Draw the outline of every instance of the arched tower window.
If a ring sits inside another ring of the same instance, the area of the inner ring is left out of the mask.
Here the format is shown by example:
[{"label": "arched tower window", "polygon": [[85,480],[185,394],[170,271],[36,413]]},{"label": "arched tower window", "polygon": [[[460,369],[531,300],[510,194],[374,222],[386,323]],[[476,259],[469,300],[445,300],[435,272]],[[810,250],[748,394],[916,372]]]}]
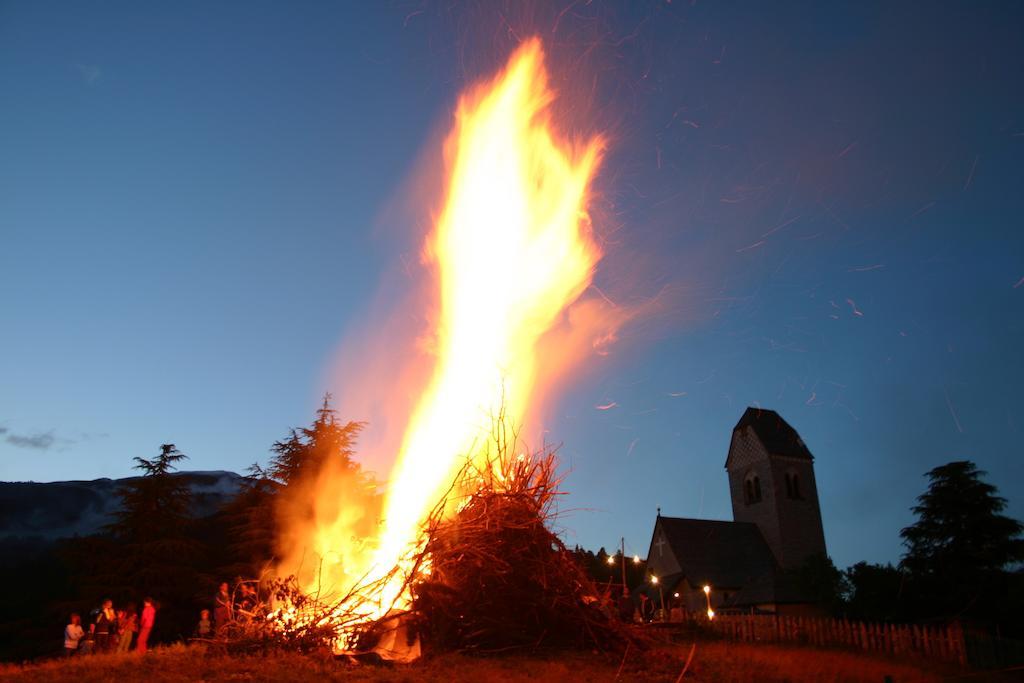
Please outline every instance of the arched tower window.
[{"label": "arched tower window", "polygon": [[747,475],[744,482],[744,500],[747,505],[753,504],[761,501],[762,497],[761,487],[759,477],[752,473]]},{"label": "arched tower window", "polygon": [[792,472],[787,472],[785,475],[785,482],[787,498],[797,500],[801,499],[799,474]]}]

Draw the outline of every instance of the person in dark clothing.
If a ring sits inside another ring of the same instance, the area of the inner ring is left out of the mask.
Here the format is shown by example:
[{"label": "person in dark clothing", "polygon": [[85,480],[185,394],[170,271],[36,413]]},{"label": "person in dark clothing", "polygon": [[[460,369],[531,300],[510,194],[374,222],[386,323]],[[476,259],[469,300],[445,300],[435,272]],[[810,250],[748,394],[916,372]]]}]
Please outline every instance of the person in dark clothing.
[{"label": "person in dark clothing", "polygon": [[626,623],[632,623],[635,610],[635,607],[631,598],[630,597],[628,589],[624,589],[617,603],[617,609],[620,620]]},{"label": "person in dark clothing", "polygon": [[232,618],[232,610],[231,597],[229,593],[229,587],[227,581],[220,584],[218,593],[215,597],[214,618],[214,622],[215,628],[218,634],[222,633]]},{"label": "person in dark clothing", "polygon": [[237,617],[242,620],[247,621],[251,620],[258,603],[258,596],[256,588],[248,583],[241,583],[239,586],[240,595],[238,600],[234,607],[234,612]]},{"label": "person in dark clothing", "polygon": [[95,638],[95,651],[98,653],[107,653],[113,650],[115,643],[114,637],[117,633],[117,617],[111,600],[108,599],[103,602],[102,607],[91,628]]},{"label": "person in dark clothing", "polygon": [[641,593],[640,596],[640,612],[643,623],[650,623],[654,617],[655,609],[653,601],[645,594]]}]

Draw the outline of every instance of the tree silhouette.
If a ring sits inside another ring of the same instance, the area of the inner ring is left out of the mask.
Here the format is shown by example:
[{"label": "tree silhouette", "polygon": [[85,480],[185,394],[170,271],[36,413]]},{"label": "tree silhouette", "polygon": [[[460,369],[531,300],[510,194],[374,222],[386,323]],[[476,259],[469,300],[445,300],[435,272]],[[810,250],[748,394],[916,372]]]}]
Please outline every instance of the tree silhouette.
[{"label": "tree silhouette", "polygon": [[981,480],[984,475],[971,461],[956,461],[934,468],[926,474],[930,481],[928,490],[916,499],[918,504],[911,509],[919,517],[916,523],[901,530],[900,534],[907,549],[901,563],[914,582],[920,610],[935,615],[960,615],[991,616],[998,600],[998,592],[1005,590],[1006,568],[1024,559],[1024,541],[1020,537],[1024,528],[1021,523],[1001,514],[1006,506],[1006,500],[997,495],[997,488]]},{"label": "tree silhouette", "polygon": [[862,560],[854,564],[844,572],[848,586],[847,614],[852,618],[873,621],[899,621],[906,617],[903,608],[903,572],[889,564],[872,564]]},{"label": "tree silhouette", "polygon": [[188,458],[172,444],[163,444],[158,456],[150,460],[139,457],[133,458],[135,469],[143,470],[143,476],[131,481],[121,489],[122,509],[115,515],[115,520],[108,528],[117,538],[136,543],[149,543],[182,537],[190,520],[190,490],[180,479],[172,476],[172,471],[176,469],[175,463]]},{"label": "tree silhouette", "polygon": [[310,428],[291,429],[288,439],[276,442],[272,447],[273,455],[267,473],[270,478],[285,486],[305,484],[322,472],[325,466],[330,466],[344,472],[356,474],[362,470],[354,460],[354,447],[358,436],[365,426],[365,422],[350,421],[343,424],[338,420],[336,412],[330,407],[331,394],[326,393],[320,408],[316,411],[316,418]]},{"label": "tree silhouette", "polygon": [[831,558],[821,552],[807,557],[799,568],[785,573],[799,589],[801,594],[831,616],[839,616],[845,608],[844,598],[851,590],[845,574],[836,568]]},{"label": "tree silhouette", "polygon": [[192,523],[190,490],[181,478],[173,474],[177,463],[187,457],[172,444],[163,444],[158,455],[152,459],[134,457],[135,469],[142,470],[143,476],[128,481],[120,491],[122,507],[108,528],[115,543],[111,556],[102,562],[110,568],[109,575],[117,576],[122,589],[118,592],[131,596],[139,603],[144,596],[153,596],[167,607],[157,626],[164,626],[164,634],[175,635],[179,629],[187,628],[202,590],[201,576],[197,568],[203,561],[203,547],[190,534]]},{"label": "tree silhouette", "polygon": [[[309,530],[317,527],[317,519],[336,519],[344,515],[349,521],[344,532],[350,537],[336,539],[339,544],[350,544],[372,536],[376,532],[381,500],[375,480],[371,474],[363,471],[353,456],[358,436],[365,426],[364,422],[341,422],[330,404],[331,394],[326,394],[311,426],[291,430],[287,439],[275,443],[272,448],[273,456],[267,470],[268,477],[278,485],[278,493],[274,496],[278,530],[277,537],[280,556],[301,565],[303,557],[312,549],[304,545],[309,536]],[[289,566],[287,571],[297,571],[298,567]],[[303,571],[312,569],[308,564]]]},{"label": "tree silhouette", "polygon": [[273,561],[277,531],[275,515],[275,498],[282,486],[270,477],[259,465],[254,463],[250,468],[239,493],[226,504],[223,509],[228,535],[226,551],[230,559],[228,566],[222,567],[222,574],[226,576],[259,577],[264,569]]}]

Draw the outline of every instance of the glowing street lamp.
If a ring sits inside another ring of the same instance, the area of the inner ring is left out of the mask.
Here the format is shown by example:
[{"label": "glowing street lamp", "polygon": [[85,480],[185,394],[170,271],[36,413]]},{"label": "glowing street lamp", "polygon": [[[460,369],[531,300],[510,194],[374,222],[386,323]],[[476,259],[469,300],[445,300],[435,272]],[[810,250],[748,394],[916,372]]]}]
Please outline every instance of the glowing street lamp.
[{"label": "glowing street lamp", "polygon": [[658,586],[662,617],[663,618],[666,613],[665,609],[664,592],[662,587],[660,584],[659,578],[655,575],[651,574],[649,579],[651,584]]},{"label": "glowing street lamp", "polygon": [[640,559],[638,555],[634,555],[633,558],[633,563],[635,564],[639,564],[641,560]]},{"label": "glowing street lamp", "polygon": [[711,606],[710,598],[711,586],[706,583],[703,587],[703,591],[706,597],[707,611],[707,615],[709,620],[713,620],[715,614]]},{"label": "glowing street lamp", "polygon": [[610,554],[607,558],[607,564],[611,566],[614,566],[615,562],[615,557],[611,555]]}]

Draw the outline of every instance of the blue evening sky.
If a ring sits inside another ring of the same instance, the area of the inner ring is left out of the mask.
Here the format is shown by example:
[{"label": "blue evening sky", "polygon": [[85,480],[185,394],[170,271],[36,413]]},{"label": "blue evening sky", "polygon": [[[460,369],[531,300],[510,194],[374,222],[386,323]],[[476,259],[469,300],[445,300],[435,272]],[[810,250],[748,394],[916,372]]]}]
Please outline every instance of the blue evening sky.
[{"label": "blue evening sky", "polygon": [[570,544],[611,547],[624,535],[629,552],[645,553],[657,505],[668,515],[731,518],[724,464],[731,428],[748,404],[777,409],[802,435],[813,452],[829,550],[838,565],[899,559],[899,538],[927,469],[954,459],[974,459],[1010,501],[1010,514],[1024,518],[1023,408],[1019,396],[1024,380],[1024,112],[1022,14],[1016,3],[511,3],[149,3],[0,1],[0,480],[45,480],[128,476],[132,459],[173,441],[189,456],[188,469],[245,469],[292,427],[309,422],[340,342],[361,321],[398,253],[378,223],[428,143],[447,122],[459,89],[498,66],[520,38],[536,32],[548,44],[561,111],[579,134],[608,130],[613,145],[601,172],[598,224],[608,255],[595,281],[603,293],[635,302],[666,291],[658,316],[639,321],[565,393],[548,426],[571,470],[562,527]]}]

